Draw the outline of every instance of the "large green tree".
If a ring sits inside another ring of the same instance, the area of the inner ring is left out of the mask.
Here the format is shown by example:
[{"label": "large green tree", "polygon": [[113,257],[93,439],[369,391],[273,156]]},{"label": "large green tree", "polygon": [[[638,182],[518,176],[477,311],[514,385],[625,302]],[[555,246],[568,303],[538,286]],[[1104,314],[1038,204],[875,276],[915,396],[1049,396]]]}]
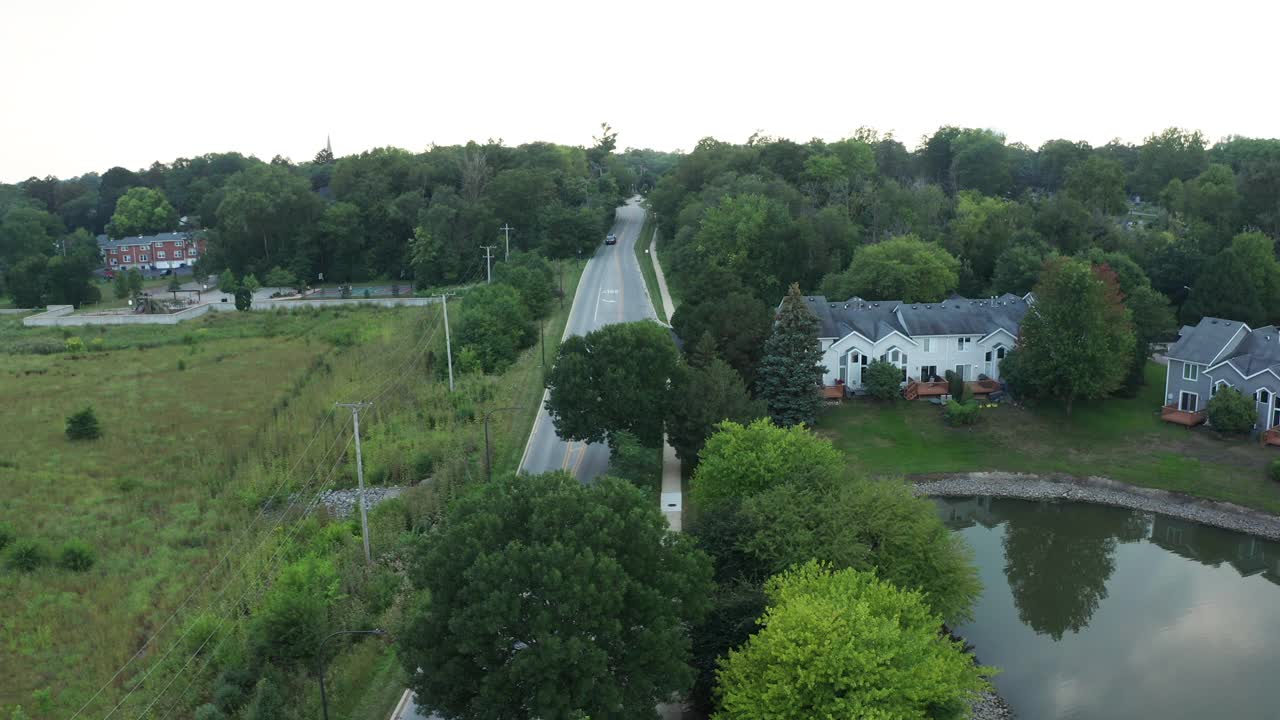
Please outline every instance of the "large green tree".
[{"label": "large green tree", "polygon": [[400,658],[421,706],[449,717],[595,718],[652,716],[654,707],[690,685],[688,624],[702,618],[711,588],[711,565],[686,537],[670,533],[659,511],[640,490],[619,479],[605,478],[587,487],[563,472],[539,476],[506,478],[480,487],[454,501],[440,527],[423,541],[408,576],[422,593],[397,638]]},{"label": "large green tree", "polygon": [[527,309],[516,289],[506,284],[485,284],[470,290],[463,298],[461,310],[457,318],[456,341],[459,347],[469,349],[476,354],[484,371],[489,373],[500,372],[516,360],[520,350],[533,344],[536,334]]},{"label": "large green tree", "polygon": [[115,210],[106,226],[106,233],[112,238],[168,232],[177,229],[178,214],[161,191],[145,187],[135,187],[128,190],[116,203]]},{"label": "large green tree", "polygon": [[794,484],[802,486],[827,486],[844,469],[844,458],[828,441],[799,426],[781,428],[762,418],[745,425],[725,421],[706,441],[690,486],[691,497],[699,508],[708,508],[749,497],[780,484]]},{"label": "large green tree", "polygon": [[547,376],[548,397],[546,405],[560,437],[589,442],[602,442],[613,432],[624,430],[631,432],[646,446],[657,447],[662,441],[668,384],[677,370],[678,355],[668,330],[652,321],[608,325],[585,336],[573,336],[562,343],[554,366]]},{"label": "large green tree", "polygon": [[825,368],[821,363],[821,352],[817,340],[818,320],[810,310],[797,285],[793,284],[783,301],[772,332],[765,344],[763,357],[759,366],[757,386],[758,396],[766,402],[770,417],[780,426],[790,426],[803,423],[813,424],[820,401],[818,391]]},{"label": "large green tree", "polygon": [[751,398],[741,377],[725,362],[715,355],[715,343],[709,334],[705,334],[695,342],[692,351],[673,377],[668,397],[667,432],[670,441],[680,459],[690,465],[695,465],[706,438],[720,422],[728,420],[744,424],[765,415],[767,411],[763,402]]},{"label": "large green tree", "polygon": [[935,302],[944,298],[958,286],[960,263],[949,253],[937,244],[923,241],[912,234],[890,238],[882,242],[862,247],[855,251],[848,269],[828,276],[822,282],[823,293],[832,300],[843,300],[853,296],[876,300],[900,299],[906,302]]},{"label": "large green tree", "polygon": [[1034,293],[1036,300],[1021,322],[1019,346],[1009,355],[1015,360],[1001,367],[1009,383],[1024,395],[1056,398],[1064,402],[1069,415],[1075,400],[1102,398],[1116,391],[1122,384],[1130,367],[1135,341],[1130,312],[1123,304],[1115,274],[1104,268],[1096,268],[1081,260],[1057,258],[1048,262]]},{"label": "large green tree", "polygon": [[1261,233],[1251,232],[1237,235],[1229,247],[1210,259],[1191,287],[1187,300],[1180,309],[1183,322],[1193,324],[1203,317],[1208,316],[1241,321],[1256,327],[1268,324],[1280,313],[1280,263],[1275,259],[1274,240]]},{"label": "large green tree", "polygon": [[986,688],[990,669],[977,666],[959,642],[937,632],[941,622],[918,593],[902,590],[868,572],[837,570],[812,561],[772,579],[765,588],[770,606],[760,620],[761,629],[740,649],[729,653],[718,672],[722,710],[713,717],[723,720],[785,720],[796,716],[834,718],[922,718],[961,713],[974,694]]},{"label": "large green tree", "polygon": [[1065,187],[1066,193],[1089,209],[1101,213],[1114,215],[1123,212],[1128,204],[1125,192],[1125,179],[1123,167],[1117,162],[1098,155],[1090,155],[1088,158],[1067,168]]},{"label": "large green tree", "polygon": [[758,365],[773,322],[773,309],[738,286],[731,283],[723,291],[704,294],[701,290],[692,297],[687,297],[677,308],[671,319],[672,329],[692,348],[694,341],[708,334],[714,340],[716,353],[738,372],[748,386],[754,382]]}]

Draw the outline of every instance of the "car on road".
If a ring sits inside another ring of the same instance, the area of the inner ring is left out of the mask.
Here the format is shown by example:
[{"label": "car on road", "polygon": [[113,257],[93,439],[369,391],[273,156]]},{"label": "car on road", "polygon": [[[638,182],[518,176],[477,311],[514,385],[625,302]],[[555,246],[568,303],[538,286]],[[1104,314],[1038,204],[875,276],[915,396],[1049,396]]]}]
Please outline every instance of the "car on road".
[{"label": "car on road", "polygon": [[617,241],[616,235],[612,233],[607,235],[605,242],[606,245],[616,245]]}]

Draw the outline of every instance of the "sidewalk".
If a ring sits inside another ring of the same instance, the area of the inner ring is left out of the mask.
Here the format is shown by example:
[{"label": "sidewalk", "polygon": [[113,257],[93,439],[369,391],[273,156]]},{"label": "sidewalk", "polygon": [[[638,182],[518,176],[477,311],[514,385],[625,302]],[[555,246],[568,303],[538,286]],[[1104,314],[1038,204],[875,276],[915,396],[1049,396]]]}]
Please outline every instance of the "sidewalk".
[{"label": "sidewalk", "polygon": [[664,515],[667,519],[671,530],[675,532],[682,532],[682,469],[681,464],[675,453],[674,449],[664,437],[662,471],[661,508]]},{"label": "sidewalk", "polygon": [[675,310],[674,303],[670,295],[664,273],[657,254],[656,243],[658,228],[655,226],[649,249],[652,259],[661,298],[668,322],[673,315]]}]

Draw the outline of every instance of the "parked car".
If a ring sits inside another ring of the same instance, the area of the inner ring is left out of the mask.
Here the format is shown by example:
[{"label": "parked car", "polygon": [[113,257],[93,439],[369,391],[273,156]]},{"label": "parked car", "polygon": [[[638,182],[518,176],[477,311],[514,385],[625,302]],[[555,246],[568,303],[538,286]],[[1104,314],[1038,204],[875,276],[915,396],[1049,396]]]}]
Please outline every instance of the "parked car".
[{"label": "parked car", "polygon": [[617,242],[617,238],[615,234],[609,233],[606,238],[605,243],[607,245],[616,245]]}]

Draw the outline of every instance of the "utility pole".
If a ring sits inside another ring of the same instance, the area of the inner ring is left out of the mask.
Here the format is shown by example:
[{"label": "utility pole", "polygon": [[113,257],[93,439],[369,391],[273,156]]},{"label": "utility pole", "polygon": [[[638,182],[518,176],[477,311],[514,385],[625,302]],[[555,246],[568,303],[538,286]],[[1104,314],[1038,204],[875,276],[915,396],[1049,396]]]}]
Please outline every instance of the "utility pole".
[{"label": "utility pole", "polygon": [[514,411],[523,409],[523,407],[516,406],[514,407],[506,407],[496,408],[487,412],[483,416],[485,447],[485,456],[484,454],[485,465],[486,481],[492,481],[492,465],[489,434],[489,419],[492,414],[505,411]]},{"label": "utility pole", "polygon": [[560,309],[563,310],[564,304],[564,289],[563,274],[562,261],[557,258],[557,269],[559,273],[559,291]]},{"label": "utility pole", "polygon": [[366,563],[371,564],[371,557],[367,519],[367,511],[363,473],[359,424],[359,413],[362,408],[371,407],[371,403],[363,402],[355,403],[335,403],[336,406],[350,408],[352,412],[356,452],[359,493],[359,501],[364,550]]},{"label": "utility pole", "polygon": [[448,296],[442,293],[441,298],[446,337],[446,346],[450,393],[454,392],[454,379],[452,367],[451,348],[451,343],[447,311]]},{"label": "utility pole", "polygon": [[514,229],[509,226],[509,224],[504,224],[504,226],[499,230],[503,230],[505,235],[505,255],[504,259],[509,260],[510,251],[509,240],[509,235],[510,231]]},{"label": "utility pole", "polygon": [[487,282],[491,283],[492,280],[491,265],[492,256],[491,251],[497,248],[494,246],[481,246],[485,251]]}]

